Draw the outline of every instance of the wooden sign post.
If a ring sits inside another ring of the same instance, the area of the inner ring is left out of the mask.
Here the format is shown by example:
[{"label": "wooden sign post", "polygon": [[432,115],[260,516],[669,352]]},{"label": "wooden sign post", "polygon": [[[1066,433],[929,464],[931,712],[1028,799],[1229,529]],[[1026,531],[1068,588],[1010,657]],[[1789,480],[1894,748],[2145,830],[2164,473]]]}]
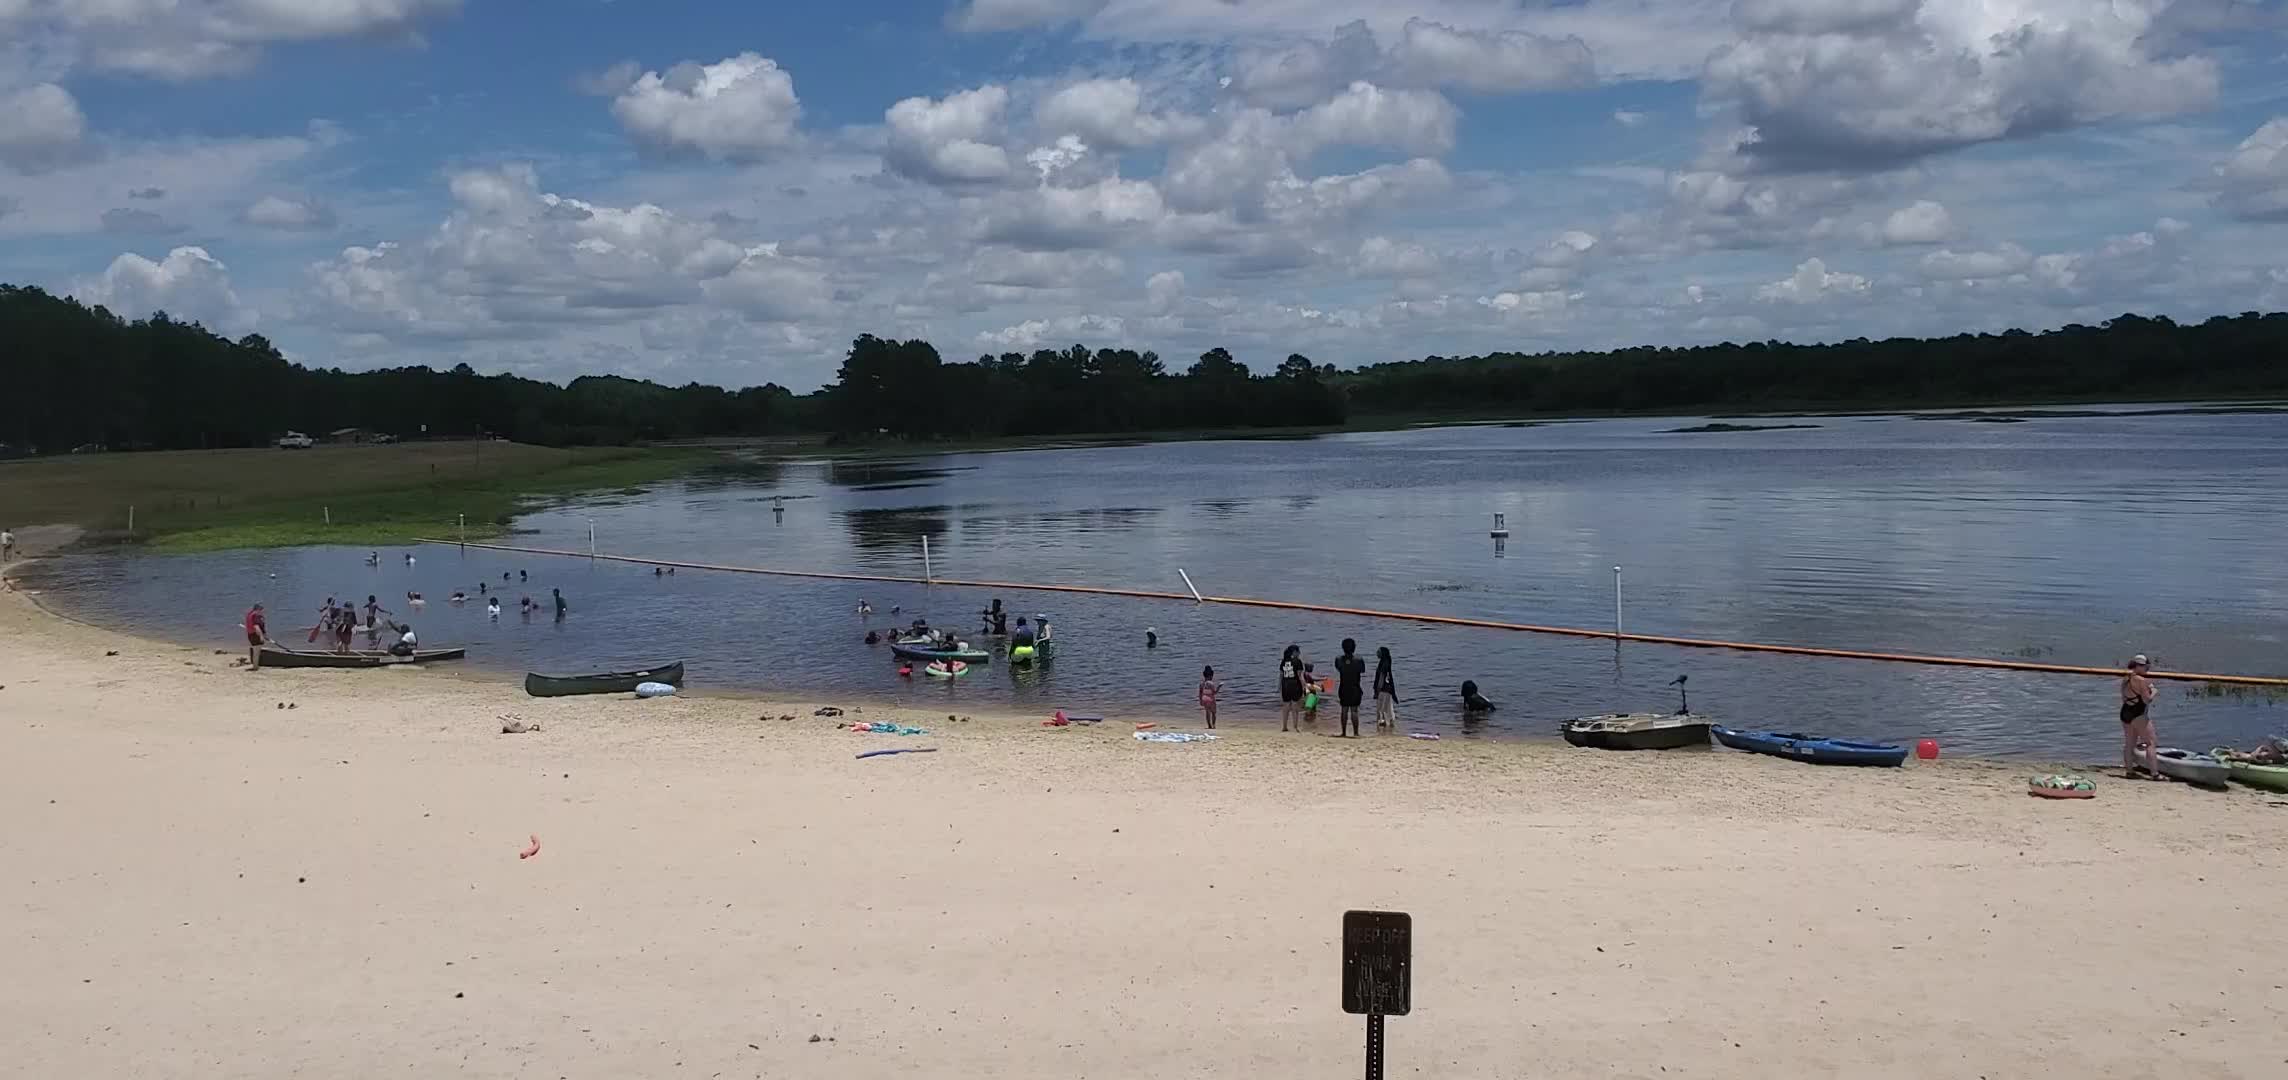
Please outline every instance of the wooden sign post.
[{"label": "wooden sign post", "polygon": [[1410,1013],[1411,917],[1407,912],[1351,911],[1343,915],[1343,937],[1342,1002],[1345,1013],[1367,1016],[1366,1080],[1382,1080],[1384,1073],[1384,1017],[1390,1015],[1403,1016]]}]

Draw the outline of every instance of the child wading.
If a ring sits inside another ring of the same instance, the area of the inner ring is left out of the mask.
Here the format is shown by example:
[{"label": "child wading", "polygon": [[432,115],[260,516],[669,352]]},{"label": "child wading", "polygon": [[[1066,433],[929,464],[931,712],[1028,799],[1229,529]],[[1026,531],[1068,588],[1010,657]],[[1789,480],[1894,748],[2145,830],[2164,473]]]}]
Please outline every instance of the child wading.
[{"label": "child wading", "polygon": [[1217,721],[1217,702],[1220,692],[1220,684],[1216,681],[1214,668],[1210,666],[1204,668],[1198,688],[1198,699],[1203,712],[1205,726],[1209,729],[1215,729]]}]

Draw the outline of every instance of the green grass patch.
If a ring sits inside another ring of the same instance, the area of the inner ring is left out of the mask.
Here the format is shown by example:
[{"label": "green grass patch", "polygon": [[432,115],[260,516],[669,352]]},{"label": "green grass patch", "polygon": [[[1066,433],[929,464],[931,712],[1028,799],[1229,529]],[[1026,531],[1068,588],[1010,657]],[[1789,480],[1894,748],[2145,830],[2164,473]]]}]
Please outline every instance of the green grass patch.
[{"label": "green grass patch", "polygon": [[[497,442],[462,442],[363,447],[331,447],[308,451],[249,450],[96,455],[0,465],[0,507],[10,524],[70,523],[86,527],[96,536],[148,544],[155,549],[177,552],[319,544],[394,546],[421,536],[455,536],[465,514],[470,538],[500,536],[516,515],[576,493],[634,489],[685,473],[713,459],[706,451],[615,448],[566,450]],[[134,507],[133,533],[127,533],[129,506]]]}]

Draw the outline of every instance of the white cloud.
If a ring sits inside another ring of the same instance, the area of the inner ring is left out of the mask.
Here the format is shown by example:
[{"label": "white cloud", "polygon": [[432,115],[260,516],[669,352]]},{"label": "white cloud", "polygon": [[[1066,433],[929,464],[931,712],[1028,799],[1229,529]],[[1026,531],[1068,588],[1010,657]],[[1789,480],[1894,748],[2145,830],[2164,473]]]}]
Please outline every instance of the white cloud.
[{"label": "white cloud", "polygon": [[791,76],[772,60],[750,51],[710,64],[681,63],[665,72],[645,72],[618,94],[611,110],[631,137],[643,145],[665,153],[698,155],[715,160],[748,163],[793,144],[801,111]]},{"label": "white cloud", "polygon": [[1576,37],[1553,38],[1518,30],[1463,29],[1427,19],[1410,17],[1389,38],[1388,46],[1363,19],[1344,25],[1324,40],[1304,40],[1247,54],[1233,77],[1231,89],[1252,103],[1274,107],[1294,107],[1318,100],[1352,82],[1367,81],[1398,88],[1454,88],[1483,93],[1515,93],[1584,85],[1594,79],[1594,64],[1589,47]]},{"label": "white cloud", "polygon": [[1186,291],[1186,277],[1181,271],[1170,270],[1155,273],[1146,282],[1146,297],[1148,309],[1155,314],[1166,314],[1172,311],[1181,303]]},{"label": "white cloud", "polygon": [[513,324],[549,326],[568,319],[618,323],[684,305],[707,303],[767,323],[822,316],[832,304],[833,288],[815,259],[786,255],[774,243],[736,242],[716,222],[688,219],[649,202],[617,207],[544,192],[529,166],[457,172],[448,184],[456,208],[418,245],[355,246],[310,269],[321,317],[345,328],[390,335],[447,339],[490,336]]},{"label": "white cloud", "polygon": [[0,164],[24,172],[46,171],[82,155],[86,120],[74,96],[55,83],[40,83],[12,91],[0,92]]},{"label": "white cloud", "polygon": [[1364,81],[1353,83],[1335,97],[1298,112],[1288,120],[1295,150],[1305,158],[1320,148],[1343,145],[1392,149],[1417,154],[1442,154],[1453,147],[1460,112],[1440,94],[1424,90],[1387,90]]},{"label": "white cloud", "polygon": [[251,329],[257,320],[253,312],[242,305],[234,290],[226,266],[199,246],[180,246],[156,262],[132,252],[120,254],[100,276],[75,283],[70,293],[85,303],[101,305],[132,319],[163,311],[179,321],[198,321],[222,333],[234,336]]},{"label": "white cloud", "polygon": [[1084,19],[1095,14],[1105,6],[1107,0],[971,0],[956,11],[952,22],[957,28],[973,32],[1005,31],[1054,26]]},{"label": "white cloud", "polygon": [[989,243],[1005,244],[1028,250],[1053,251],[1104,246],[1133,231],[1147,229],[1164,217],[1165,207],[1158,189],[1148,182],[1112,177],[1078,187],[1043,186],[998,194],[974,205],[977,238]]},{"label": "white cloud", "polygon": [[1883,243],[1896,246],[1936,244],[1946,239],[1955,231],[1951,215],[1943,205],[1929,200],[1919,200],[1891,213],[1884,221],[1880,235]]},{"label": "white cloud", "polygon": [[2273,117],[2237,145],[2234,151],[2213,169],[2219,189],[2218,204],[2235,217],[2258,221],[2288,220],[2288,117]]},{"label": "white cloud", "polygon": [[1146,111],[1141,86],[1130,78],[1084,80],[1059,89],[1042,102],[1035,115],[1039,126],[1053,133],[1076,135],[1087,142],[1120,150],[1134,149],[1195,135],[1205,126],[1199,118]]},{"label": "white cloud", "polygon": [[1869,286],[1868,279],[1859,275],[1838,271],[1829,271],[1821,259],[1814,257],[1799,264],[1791,276],[1763,286],[1756,290],[1756,296],[1761,300],[1800,303],[1813,303],[1832,297],[1867,293]]},{"label": "white cloud", "polygon": [[2161,54],[2148,33],[2167,0],[2096,3],[2067,0],[1752,0],[1736,8],[1742,36],[1709,59],[1703,90],[1713,99],[1734,105],[1749,133],[1740,150],[1759,166],[1783,170],[1877,169],[1976,143],[2033,136],[2116,117],[2165,115],[2207,105],[2216,94],[2217,64],[2206,56]]},{"label": "white cloud", "polygon": [[1440,267],[1440,260],[1436,254],[1421,244],[1395,240],[1387,236],[1376,235],[1361,242],[1352,264],[1354,271],[1365,276],[1403,278],[1425,277],[1436,273]]},{"label": "white cloud", "polygon": [[1121,274],[1125,266],[1117,256],[1091,251],[1029,251],[1005,247],[985,247],[974,253],[965,268],[965,278],[980,284],[1025,289],[1069,289],[1098,284]]},{"label": "white cloud", "polygon": [[292,198],[267,194],[250,205],[239,215],[240,222],[257,227],[288,231],[321,230],[331,228],[337,223],[334,211],[323,203],[308,197]]},{"label": "white cloud", "polygon": [[1126,322],[1122,317],[1096,314],[1075,314],[1049,319],[1029,320],[996,330],[981,332],[973,339],[981,346],[992,350],[1023,351],[1083,342],[1095,347],[1117,346],[1126,340]]},{"label": "white cloud", "polygon": [[1641,110],[1617,109],[1611,114],[1614,121],[1621,126],[1632,128],[1641,126],[1649,120],[1649,114]]},{"label": "white cloud", "polygon": [[998,143],[1003,113],[1010,99],[1006,88],[997,84],[952,93],[941,99],[913,97],[899,101],[887,110],[888,144],[884,161],[897,173],[929,183],[955,185],[991,184],[1008,180],[1014,172],[1007,150]]},{"label": "white cloud", "polygon": [[422,24],[458,11],[461,0],[16,0],[0,4],[0,40],[31,42],[69,56],[89,67],[171,79],[189,79],[245,72],[254,66],[268,44],[354,37],[413,38]]},{"label": "white cloud", "polygon": [[1931,279],[1971,281],[1999,278],[2023,272],[2031,266],[2033,259],[2029,252],[2015,244],[2004,242],[1992,250],[1959,252],[1944,248],[1925,255],[1919,265],[1923,275]]}]

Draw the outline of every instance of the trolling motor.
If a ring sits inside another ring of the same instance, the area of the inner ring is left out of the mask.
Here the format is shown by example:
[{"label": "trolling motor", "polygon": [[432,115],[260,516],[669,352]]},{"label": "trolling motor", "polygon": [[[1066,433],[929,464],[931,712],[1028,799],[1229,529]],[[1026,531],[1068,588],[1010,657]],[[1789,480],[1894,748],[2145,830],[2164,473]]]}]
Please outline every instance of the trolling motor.
[{"label": "trolling motor", "polygon": [[1681,675],[1669,684],[1679,688],[1680,698],[1680,705],[1677,711],[1676,715],[1685,715],[1689,713],[1689,707],[1686,686],[1689,676]]}]

